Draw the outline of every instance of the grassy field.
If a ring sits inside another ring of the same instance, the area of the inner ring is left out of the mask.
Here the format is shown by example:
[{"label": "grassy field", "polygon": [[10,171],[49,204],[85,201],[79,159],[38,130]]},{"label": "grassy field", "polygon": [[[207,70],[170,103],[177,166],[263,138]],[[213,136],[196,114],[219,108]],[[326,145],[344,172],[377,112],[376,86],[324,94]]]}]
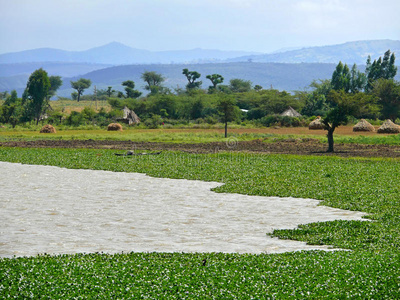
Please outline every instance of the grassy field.
[{"label": "grassy field", "polygon": [[[253,195],[305,197],[323,200],[324,205],[367,212],[370,222],[356,221],[344,221],[322,222],[304,225],[296,229],[274,231],[274,236],[305,241],[314,244],[326,244],[351,250],[328,253],[316,251],[306,251],[283,254],[246,255],[214,253],[205,254],[165,253],[87,254],[27,257],[0,260],[0,297],[35,298],[39,295],[49,298],[94,298],[183,299],[249,299],[253,298],[288,299],[308,298],[313,299],[398,299],[400,295],[400,185],[400,159],[370,159],[231,153],[205,154],[191,154],[176,152],[165,152],[156,156],[118,157],[113,150],[63,149],[26,149],[1,147],[0,160],[33,164],[43,164],[63,167],[108,170],[118,172],[140,172],[159,177],[194,179],[223,182],[223,186],[216,188],[216,192],[240,193]],[[207,259],[206,266],[201,262]]]},{"label": "grassy field", "polygon": [[[34,130],[29,130],[21,128],[14,129],[0,128],[0,141],[27,140],[40,140],[44,139],[55,140],[89,139],[98,140],[117,140],[143,142],[191,143],[199,143],[225,141],[224,134],[223,124],[218,124],[211,128],[176,128],[168,129],[164,128],[154,129],[132,128],[126,128],[121,132],[108,132],[106,128],[88,129],[70,129],[56,128],[58,133],[52,134],[43,134],[39,133],[41,126],[39,126]],[[304,127],[290,128],[243,128],[233,124],[228,131],[229,137],[234,137],[243,141],[247,140],[262,139],[266,142],[275,142],[283,139],[298,138],[311,138],[319,140],[323,143],[327,143],[326,131],[322,130],[310,130]],[[400,145],[400,134],[380,134],[368,132],[353,132],[351,126],[341,126],[334,132],[335,143],[375,144]]]}]

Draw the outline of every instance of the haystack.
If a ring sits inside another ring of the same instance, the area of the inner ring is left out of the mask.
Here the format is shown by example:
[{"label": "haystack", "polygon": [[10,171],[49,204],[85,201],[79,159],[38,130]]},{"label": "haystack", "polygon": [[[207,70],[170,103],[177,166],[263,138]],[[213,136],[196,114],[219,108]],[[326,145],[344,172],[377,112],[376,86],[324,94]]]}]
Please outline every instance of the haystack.
[{"label": "haystack", "polygon": [[56,133],[56,129],[51,125],[49,124],[44,125],[41,129],[40,132],[41,133]]},{"label": "haystack", "polygon": [[369,122],[364,119],[361,119],[353,128],[353,132],[374,132],[375,130],[374,126],[369,123]]},{"label": "haystack", "polygon": [[383,125],[379,127],[377,131],[379,133],[400,133],[400,126],[397,125],[392,122],[392,121],[388,119],[382,124]]},{"label": "haystack", "polygon": [[111,123],[110,125],[109,123],[107,130],[110,131],[123,131],[122,126],[121,124],[117,123]]},{"label": "haystack", "polygon": [[316,119],[309,124],[309,129],[312,130],[319,130],[324,129],[325,126],[324,125],[322,122],[322,121],[321,117],[317,117]]}]

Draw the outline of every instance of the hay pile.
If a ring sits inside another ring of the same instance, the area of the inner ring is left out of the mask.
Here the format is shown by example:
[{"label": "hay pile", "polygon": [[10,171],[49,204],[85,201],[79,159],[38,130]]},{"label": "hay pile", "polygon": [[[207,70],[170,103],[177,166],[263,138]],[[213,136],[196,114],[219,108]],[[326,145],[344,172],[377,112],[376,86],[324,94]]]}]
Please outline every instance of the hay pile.
[{"label": "hay pile", "polygon": [[388,119],[382,124],[383,125],[379,127],[377,131],[379,133],[400,133],[400,126],[397,125],[392,122],[392,121]]},{"label": "hay pile", "polygon": [[309,129],[312,130],[319,130],[324,129],[324,123],[323,125],[321,117],[317,117],[316,119],[309,124]]},{"label": "hay pile", "polygon": [[56,129],[51,125],[47,124],[45,125],[41,128],[40,133],[56,133]]},{"label": "hay pile", "polygon": [[375,130],[374,126],[369,123],[369,122],[364,119],[361,119],[353,128],[353,132],[374,132]]},{"label": "hay pile", "polygon": [[107,131],[123,131],[122,125],[118,123],[112,123],[108,125]]}]

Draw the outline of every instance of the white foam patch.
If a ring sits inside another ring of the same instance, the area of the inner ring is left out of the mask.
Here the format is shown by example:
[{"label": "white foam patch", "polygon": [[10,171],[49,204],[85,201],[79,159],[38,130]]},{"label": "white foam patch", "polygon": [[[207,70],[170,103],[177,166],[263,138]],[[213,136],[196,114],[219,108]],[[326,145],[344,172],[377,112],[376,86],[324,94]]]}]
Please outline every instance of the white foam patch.
[{"label": "white foam patch", "polygon": [[97,252],[115,253],[122,252],[227,252],[250,253],[278,253],[290,251],[318,249],[330,249],[325,246],[311,246],[301,242],[272,238],[266,235],[275,229],[294,228],[300,224],[341,219],[346,220],[360,220],[364,213],[342,210],[318,205],[320,201],[311,199],[267,197],[217,193],[209,191],[222,183],[157,178],[137,173],[118,173],[106,171],[74,170],[49,166],[24,165],[0,162],[0,256],[29,256],[41,253],[56,254],[66,253]]}]

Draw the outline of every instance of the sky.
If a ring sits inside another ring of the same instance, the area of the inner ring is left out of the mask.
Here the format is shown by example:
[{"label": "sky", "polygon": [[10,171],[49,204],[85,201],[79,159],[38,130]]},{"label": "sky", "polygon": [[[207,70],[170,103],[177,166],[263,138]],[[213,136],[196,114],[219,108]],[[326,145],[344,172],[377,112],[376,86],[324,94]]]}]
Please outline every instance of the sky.
[{"label": "sky", "polygon": [[134,48],[156,51],[169,50],[183,50],[196,48],[247,51],[267,53],[285,48],[333,45],[351,41],[385,39],[400,40],[400,0],[394,0],[162,0],[0,0],[0,53],[13,52],[46,47],[74,51],[85,50],[115,41]]}]

